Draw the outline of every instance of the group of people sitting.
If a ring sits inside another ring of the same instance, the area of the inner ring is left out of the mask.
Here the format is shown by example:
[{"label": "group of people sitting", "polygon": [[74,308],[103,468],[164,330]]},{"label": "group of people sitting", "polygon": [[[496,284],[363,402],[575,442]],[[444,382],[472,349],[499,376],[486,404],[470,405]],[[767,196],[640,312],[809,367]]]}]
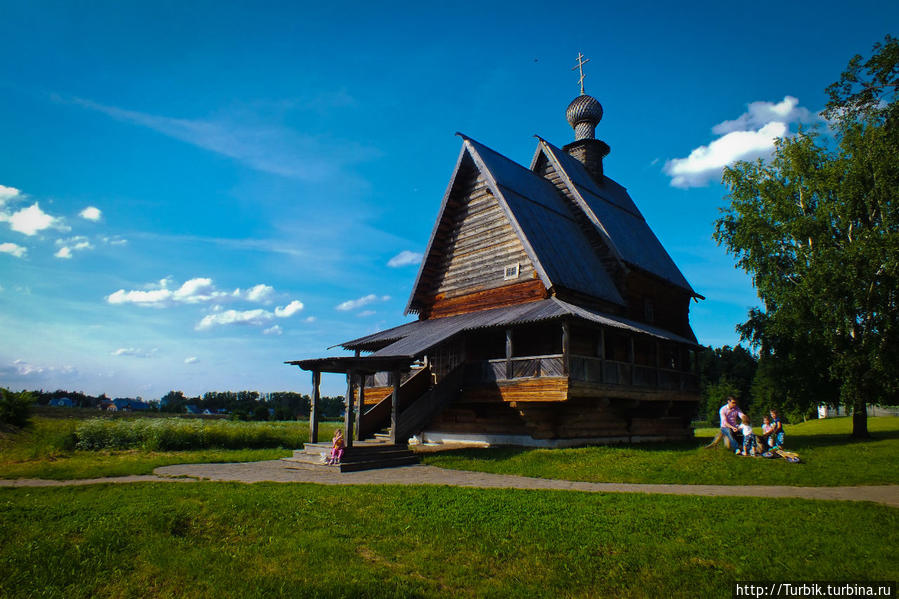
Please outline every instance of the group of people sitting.
[{"label": "group of people sitting", "polygon": [[725,405],[719,410],[720,422],[720,430],[711,443],[704,447],[713,448],[723,441],[726,447],[733,450],[735,454],[745,456],[755,456],[783,448],[784,434],[783,426],[778,410],[772,409],[769,415],[764,417],[762,430],[760,434],[756,433],[751,425],[749,416],[741,411],[735,397],[729,396]]}]

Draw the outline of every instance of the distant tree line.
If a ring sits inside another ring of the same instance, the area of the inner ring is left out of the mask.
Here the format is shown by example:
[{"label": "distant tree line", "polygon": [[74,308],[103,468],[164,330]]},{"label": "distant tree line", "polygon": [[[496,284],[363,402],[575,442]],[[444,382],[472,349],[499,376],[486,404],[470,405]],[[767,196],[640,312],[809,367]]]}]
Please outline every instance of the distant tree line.
[{"label": "distant tree line", "polygon": [[[273,392],[262,396],[258,391],[215,391],[205,392],[202,396],[188,397],[181,391],[172,390],[160,399],[158,409],[163,412],[186,413],[189,405],[201,412],[208,410],[212,413],[228,413],[233,419],[246,420],[291,420],[308,417],[312,400],[308,395],[287,391]],[[342,415],[344,407],[344,396],[333,397],[326,396],[321,398],[320,406],[322,418],[338,418]]]},{"label": "distant tree line", "polygon": [[[308,418],[311,404],[309,395],[284,390],[261,395],[258,391],[209,391],[200,396],[188,397],[181,391],[171,390],[160,399],[146,402],[150,410],[166,413],[183,414],[191,411],[202,413],[207,410],[213,414],[224,414],[239,420],[291,420]],[[113,400],[104,393],[96,396],[77,391],[59,389],[54,391],[27,391],[28,403],[46,406],[52,401],[68,398],[73,407],[99,408],[104,404]],[[326,419],[336,419],[342,416],[344,409],[344,396],[325,396],[320,398],[320,417]],[[141,397],[131,398],[114,398],[144,402]],[[13,399],[3,400],[11,404]]]},{"label": "distant tree line", "polygon": [[730,395],[737,398],[742,409],[757,421],[772,408],[776,408],[790,421],[796,422],[815,417],[817,405],[837,406],[840,402],[839,387],[831,384],[817,372],[797,367],[785,369],[783,362],[762,354],[761,359],[739,344],[734,347],[726,345],[718,348],[708,347],[698,354],[701,398],[699,413],[699,418],[717,425],[719,409]]}]

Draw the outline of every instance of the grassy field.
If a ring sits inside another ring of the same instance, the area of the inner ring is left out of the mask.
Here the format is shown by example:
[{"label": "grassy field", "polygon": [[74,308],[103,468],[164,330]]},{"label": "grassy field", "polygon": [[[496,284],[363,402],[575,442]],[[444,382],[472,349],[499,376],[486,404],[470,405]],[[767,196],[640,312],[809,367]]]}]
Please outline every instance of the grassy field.
[{"label": "grassy field", "polygon": [[706,450],[700,447],[710,441],[717,429],[697,429],[696,441],[683,443],[593,447],[570,449],[537,449],[503,448],[455,450],[424,455],[424,462],[439,467],[548,478],[594,482],[832,486],[899,483],[899,417],[869,418],[869,429],[875,441],[858,442],[850,440],[851,418],[826,419],[786,426],[786,448],[800,453],[802,464],[791,464],[784,461],[734,456],[724,449]]},{"label": "grassy field", "polygon": [[586,494],[560,491],[485,490],[429,487],[329,487],[310,485],[199,483],[191,484],[149,484],[0,490],[0,597],[506,597],[730,597],[734,580],[896,580],[899,576],[899,510],[868,504],[790,500]]},{"label": "grassy field", "polygon": [[[177,419],[111,419],[96,426],[89,421],[77,418],[51,418],[38,416],[33,418],[31,425],[21,431],[0,433],[0,478],[40,478],[60,480],[136,474],[149,474],[158,466],[185,463],[242,462],[275,459],[288,456],[308,439],[308,422],[250,423]],[[103,437],[93,429],[119,431],[123,428],[145,430],[144,423],[155,424],[172,423],[167,429],[183,433],[186,427],[192,433],[199,427],[217,431],[226,430],[225,436],[239,446],[240,440],[245,440],[245,445],[256,449],[209,447],[209,436],[198,435],[199,448],[185,450],[163,450],[151,449],[146,446],[130,449],[80,450],[77,432],[85,426],[92,431],[93,439]],[[338,423],[321,423],[320,434],[323,439],[329,439]],[[260,439],[265,440],[269,446],[260,448]]]}]

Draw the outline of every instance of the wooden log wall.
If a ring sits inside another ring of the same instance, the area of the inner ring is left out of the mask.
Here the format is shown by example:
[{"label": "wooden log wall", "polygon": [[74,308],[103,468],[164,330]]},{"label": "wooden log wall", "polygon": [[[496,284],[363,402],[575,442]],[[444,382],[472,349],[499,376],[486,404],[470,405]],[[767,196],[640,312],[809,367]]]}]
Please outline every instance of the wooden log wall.
[{"label": "wooden log wall", "polygon": [[[423,313],[427,318],[437,318],[501,307],[536,301],[547,298],[549,295],[543,283],[538,278],[524,281],[513,281],[501,287],[464,294],[449,298],[441,294],[435,297],[429,310]],[[498,277],[502,280],[502,272]]]}]

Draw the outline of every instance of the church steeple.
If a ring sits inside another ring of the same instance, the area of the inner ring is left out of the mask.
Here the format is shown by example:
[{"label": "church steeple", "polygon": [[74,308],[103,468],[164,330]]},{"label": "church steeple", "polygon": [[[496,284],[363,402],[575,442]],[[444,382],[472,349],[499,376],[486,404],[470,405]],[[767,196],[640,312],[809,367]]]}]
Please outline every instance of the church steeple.
[{"label": "church steeple", "polygon": [[583,54],[579,53],[577,59],[577,64],[572,70],[579,70],[580,95],[575,98],[569,105],[566,111],[566,119],[575,132],[575,142],[566,145],[563,149],[573,157],[582,162],[595,180],[601,185],[604,178],[602,160],[610,152],[610,148],[605,142],[595,139],[595,129],[603,116],[603,109],[600,103],[593,97],[584,93],[584,80],[583,65],[587,63],[589,59],[584,60]]}]

